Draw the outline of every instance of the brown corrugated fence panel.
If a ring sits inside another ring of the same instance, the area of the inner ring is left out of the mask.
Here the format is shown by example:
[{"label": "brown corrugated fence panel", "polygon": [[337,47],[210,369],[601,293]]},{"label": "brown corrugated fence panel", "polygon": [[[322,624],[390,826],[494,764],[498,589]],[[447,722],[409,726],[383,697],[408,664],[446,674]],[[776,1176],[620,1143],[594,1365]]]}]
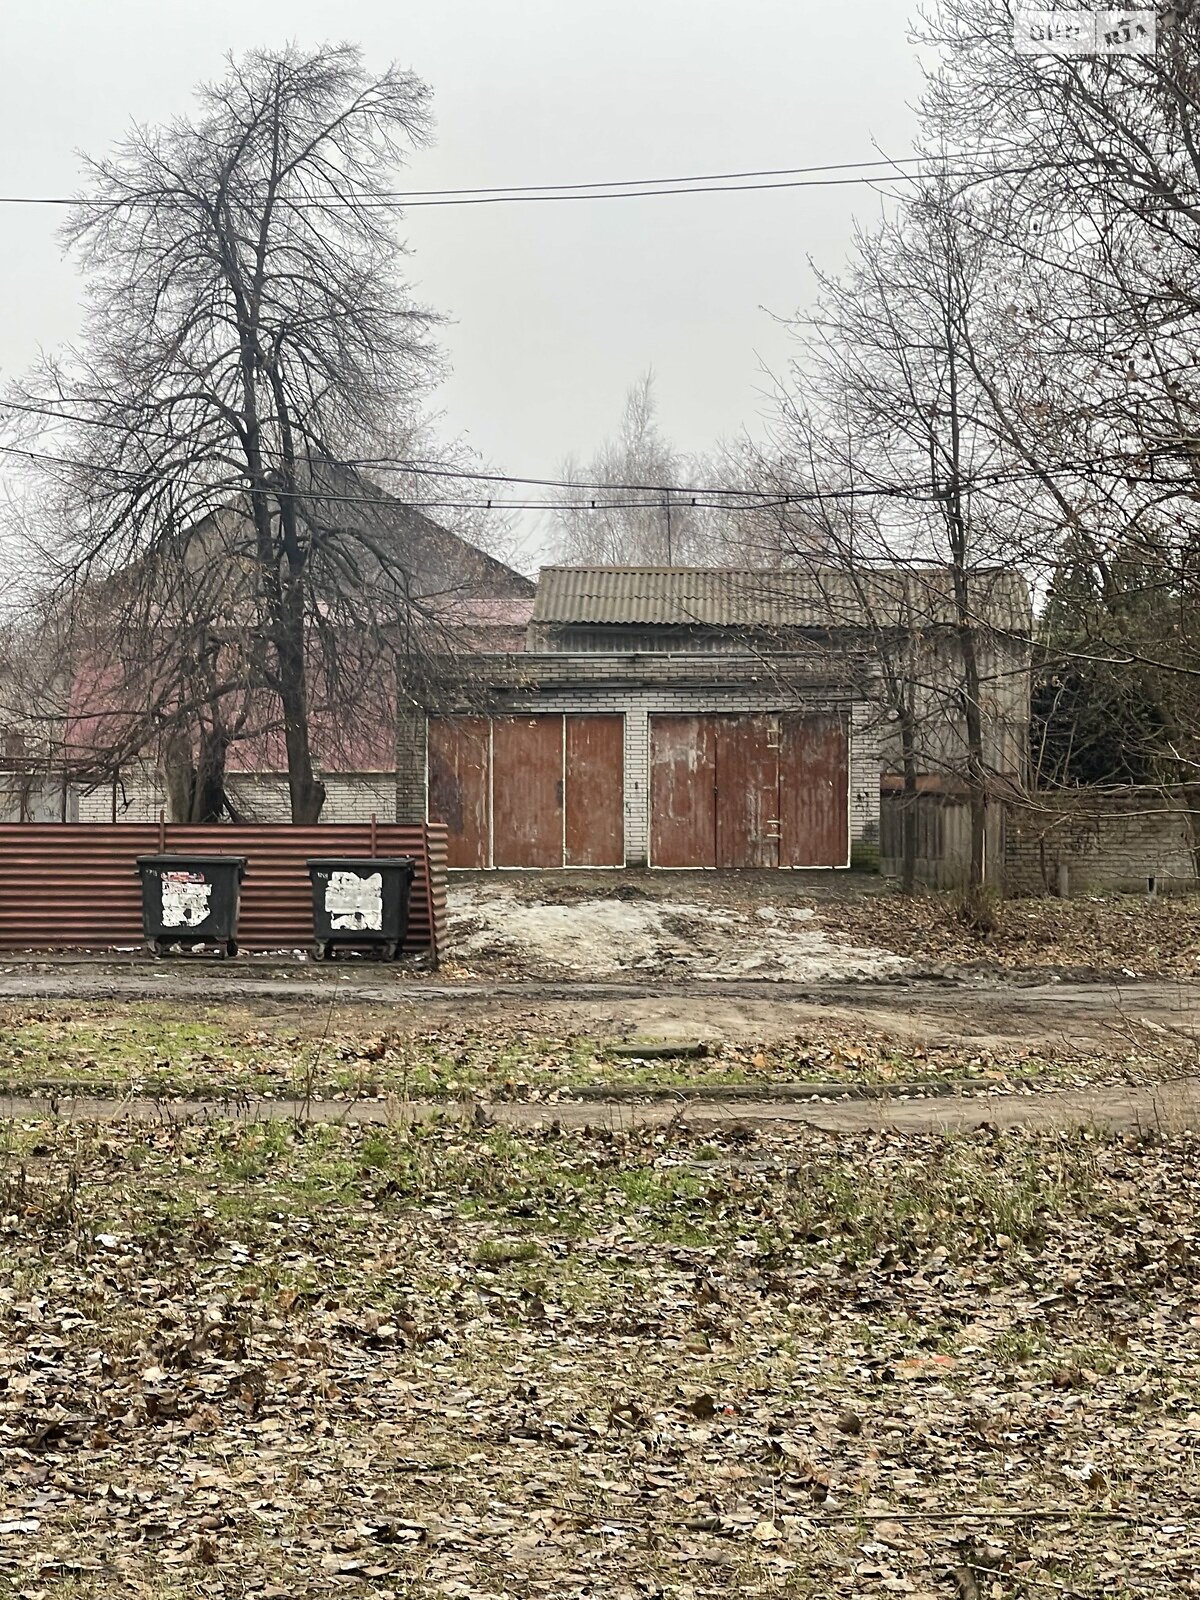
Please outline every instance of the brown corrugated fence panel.
[{"label": "brown corrugated fence panel", "polygon": [[239,944],[251,949],[306,948],[312,941],[311,888],[306,863],[308,857],[355,856],[378,856],[410,856],[415,860],[406,951],[444,950],[447,834],[443,825],[212,826],[136,824],[48,824],[0,824],[0,948],[106,948],[142,943],[141,893],[135,857],[158,852],[241,855],[247,858],[238,929]]},{"label": "brown corrugated fence panel", "polygon": [[439,824],[429,824],[423,830],[425,841],[424,881],[432,923],[433,938],[431,947],[436,957],[447,951],[448,941],[447,898],[448,838],[446,826]]}]

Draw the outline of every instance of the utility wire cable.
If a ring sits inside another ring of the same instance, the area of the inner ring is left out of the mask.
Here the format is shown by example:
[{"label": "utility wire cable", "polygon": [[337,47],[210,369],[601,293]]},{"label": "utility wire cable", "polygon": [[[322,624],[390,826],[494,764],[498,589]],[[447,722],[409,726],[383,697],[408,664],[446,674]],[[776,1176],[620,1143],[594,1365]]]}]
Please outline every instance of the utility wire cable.
[{"label": "utility wire cable", "polygon": [[[902,495],[928,484],[912,484],[889,488],[849,488],[831,491],[775,487],[770,490],[725,486],[557,479],[480,471],[378,457],[353,458],[337,463],[340,468],[391,472],[416,477],[522,488],[539,488],[570,491],[580,495],[643,494],[659,497],[645,504],[661,509],[665,498],[685,508],[703,502],[717,502],[711,509],[729,509],[729,502],[769,500],[773,503],[802,503],[805,499],[850,498],[859,493],[893,493]],[[1118,464],[1130,465],[1143,456],[1148,460],[1169,453],[1164,445],[1148,451],[1110,452],[1048,464],[1043,468],[1005,469],[1001,475],[983,471],[970,477],[970,484],[983,486]],[[0,446],[0,452],[85,471],[97,470],[141,480],[144,474],[132,469],[87,462],[13,446]],[[121,426],[93,418],[9,400],[0,400],[0,407],[53,419],[115,429]],[[615,509],[588,501],[576,507],[556,499],[520,509]],[[402,497],[389,496],[373,501],[368,497],[345,496],[345,503],[394,504]],[[177,436],[161,432],[141,432],[140,437],[170,442]],[[491,499],[469,502],[485,509],[501,509],[504,503]],[[333,499],[316,490],[315,497]],[[309,492],[295,489],[296,497]]]},{"label": "utility wire cable", "polygon": [[[616,199],[868,185],[939,178],[983,181],[1045,170],[1045,166],[973,167],[952,171],[936,164],[942,157],[911,157],[813,168],[777,169],[784,173],[840,173],[844,176],[797,176],[745,182],[741,174],[731,173],[676,179],[632,179],[586,185],[538,186],[467,190],[391,191],[358,199],[333,195],[325,198],[289,199],[285,203],[295,210],[325,210],[353,204],[368,208],[456,206]],[[129,208],[170,206],[173,202],[152,197],[113,198],[84,196],[0,195],[2,205]],[[896,170],[903,163],[927,161],[932,170]],[[880,168],[875,172],[855,169]]]},{"label": "utility wire cable", "polygon": [[752,179],[793,177],[877,168],[883,166],[899,167],[941,161],[969,161],[976,158],[969,152],[933,156],[916,154],[903,157],[881,156],[875,160],[839,162],[811,166],[636,178],[545,184],[514,184],[483,187],[393,191],[393,198],[408,199],[441,196],[465,196],[510,193],[532,193],[573,190],[589,190],[732,181]]},{"label": "utility wire cable", "polygon": [[[562,500],[520,501],[489,499],[460,500],[438,499],[411,500],[397,496],[345,495],[314,489],[271,490],[294,499],[360,506],[432,508],[498,511],[605,511],[621,509],[662,509],[664,496],[677,496],[673,503],[683,508],[730,510],[727,502],[715,503],[704,498],[706,491],[663,486],[652,489],[616,484],[596,487],[596,496],[576,502]],[[832,489],[742,491],[754,501],[740,506],[742,510],[755,511],[846,499],[888,498],[935,503],[945,498],[945,491],[938,492],[925,480],[915,480],[905,483],[870,483]],[[962,492],[1084,472],[1111,465],[1123,476],[1140,457],[1150,462],[1173,453],[1168,446],[1149,451],[1113,453],[1031,467],[988,470],[961,476],[958,487]],[[85,472],[96,472],[142,484],[166,481],[166,474],[154,475],[101,463],[89,463],[34,450],[0,445],[0,453]],[[604,493],[653,493],[657,498],[646,500],[605,500]],[[232,481],[227,485],[213,485],[213,492],[246,493],[248,485]],[[497,476],[492,480],[517,485],[538,480],[507,479]],[[589,486],[564,483],[564,487],[587,493]],[[1155,479],[1152,473],[1142,481],[1167,482],[1171,480]],[[1194,487],[1189,479],[1179,479],[1181,486]]]}]

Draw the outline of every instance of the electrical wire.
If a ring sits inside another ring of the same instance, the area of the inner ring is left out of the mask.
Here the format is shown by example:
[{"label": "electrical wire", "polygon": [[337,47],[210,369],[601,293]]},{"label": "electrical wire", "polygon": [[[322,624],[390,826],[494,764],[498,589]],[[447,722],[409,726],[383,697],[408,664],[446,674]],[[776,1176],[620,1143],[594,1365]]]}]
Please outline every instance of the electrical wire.
[{"label": "electrical wire", "polygon": [[[802,168],[762,169],[761,177],[770,181],[743,181],[760,173],[721,173],[670,179],[626,179],[607,182],[466,189],[390,191],[360,198],[332,195],[324,198],[286,199],[287,207],[298,210],[327,210],[351,205],[369,209],[401,207],[458,206],[635,198],[866,185],[937,178],[989,181],[994,178],[1025,175],[1034,169],[1026,165],[1011,167],[977,167],[951,171],[933,163],[975,159],[969,156],[948,158],[915,156]],[[129,208],[181,204],[152,197],[107,198],[82,196],[0,195],[0,205]],[[932,170],[904,171],[895,169],[918,161],[931,165]],[[803,176],[775,177],[785,174],[841,173],[850,175],[831,177]]]},{"label": "electrical wire", "polygon": [[[730,509],[729,502],[769,500],[772,505],[874,494],[914,495],[923,484],[818,491],[799,488],[770,490],[724,486],[559,479],[490,472],[378,458],[350,458],[337,464],[347,470],[370,469],[421,478],[523,488],[539,488],[570,491],[586,496],[642,494],[657,497],[649,502],[621,502],[621,509],[662,508],[664,500],[684,508]],[[1130,462],[1143,454],[1149,460],[1170,453],[1164,446],[1145,452],[1112,452],[1050,464],[1043,468],[1007,469],[1004,474],[979,473],[970,479],[970,485],[988,486]],[[574,506],[559,499],[516,505],[491,498],[467,502],[402,500],[404,504],[460,506],[464,503],[490,510],[503,509],[597,510],[618,509],[617,503],[592,500]],[[141,481],[145,475],[133,469],[89,463],[13,446],[0,446],[0,452],[80,470],[99,470]],[[109,428],[118,426],[98,419],[9,400],[0,400],[0,407],[53,419]],[[401,498],[393,495],[377,499],[361,496],[342,496],[343,503],[393,505]],[[175,434],[142,432],[139,437],[174,442]],[[314,497],[336,501],[336,497],[312,491]],[[292,494],[298,498],[309,491],[295,490]]]},{"label": "electrical wire", "polygon": [[793,177],[889,166],[900,167],[935,161],[968,161],[976,158],[970,152],[934,156],[914,155],[903,157],[881,156],[875,160],[838,162],[812,166],[664,176],[649,178],[627,178],[582,182],[563,182],[551,184],[514,184],[485,187],[393,191],[392,198],[407,199],[441,196],[465,196],[507,193],[534,193],[555,191],[611,189],[767,178]]},{"label": "electrical wire", "polygon": [[[664,497],[677,496],[669,502],[682,509],[730,510],[728,503],[705,499],[706,490],[692,491],[676,486],[641,487],[610,484],[598,493],[651,492],[657,497],[650,500],[608,500],[595,497],[576,502],[562,500],[430,499],[412,500],[398,496],[344,495],[315,489],[271,490],[292,499],[367,507],[399,507],[502,511],[596,512],[628,509],[663,510]],[[834,489],[805,489],[740,492],[754,501],[738,507],[744,511],[757,511],[830,501],[889,498],[933,504],[946,497],[921,479],[902,483],[866,484]],[[1143,452],[1116,452],[1033,467],[1003,469],[963,475],[957,487],[962,492],[1084,472],[1105,466],[1115,466],[1121,476],[1128,476],[1126,469],[1140,458],[1151,462],[1151,477],[1139,481],[1166,482],[1153,476],[1153,461],[1173,454],[1169,446]],[[19,447],[0,445],[0,453],[80,471],[98,472],[142,484],[165,481],[131,469],[85,462]],[[488,481],[520,485],[547,481],[488,474]],[[228,493],[246,493],[245,483],[229,483]],[[562,487],[576,490],[589,487],[563,481]],[[446,470],[441,476],[473,476]],[[1179,482],[1193,488],[1190,478]]]},{"label": "electrical wire", "polygon": [[755,182],[743,182],[636,189],[621,189],[583,193],[559,193],[543,194],[526,192],[458,198],[366,201],[367,208],[384,208],[394,204],[407,209],[443,206],[458,206],[632,199],[671,196],[827,188],[926,180],[932,178],[985,182],[996,178],[1028,174],[1030,167],[1004,169],[925,172],[884,172],[868,175]]}]

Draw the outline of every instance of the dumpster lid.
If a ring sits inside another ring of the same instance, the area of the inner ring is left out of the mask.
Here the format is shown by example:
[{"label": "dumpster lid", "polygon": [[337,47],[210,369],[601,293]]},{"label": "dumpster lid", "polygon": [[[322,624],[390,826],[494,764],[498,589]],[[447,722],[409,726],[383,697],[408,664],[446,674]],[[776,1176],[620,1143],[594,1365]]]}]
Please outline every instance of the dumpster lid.
[{"label": "dumpster lid", "polygon": [[245,868],[248,857],[224,854],[167,853],[161,854],[140,855],[135,858],[138,866],[152,866],[184,868],[189,866],[218,867],[226,865],[234,865]]},{"label": "dumpster lid", "polygon": [[339,856],[322,858],[308,858],[306,864],[309,869],[320,868],[374,872],[381,868],[408,868],[415,871],[416,862],[414,857],[360,857]]}]

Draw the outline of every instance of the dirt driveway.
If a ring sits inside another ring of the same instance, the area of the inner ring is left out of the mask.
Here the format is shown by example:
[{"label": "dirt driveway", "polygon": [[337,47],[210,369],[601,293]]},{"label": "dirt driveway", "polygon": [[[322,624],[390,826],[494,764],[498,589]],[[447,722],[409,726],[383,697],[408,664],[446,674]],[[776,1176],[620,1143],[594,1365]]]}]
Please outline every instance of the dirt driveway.
[{"label": "dirt driveway", "polygon": [[230,966],[41,962],[0,968],[0,1002],[24,1012],[43,1004],[57,1012],[66,1001],[113,1003],[160,1002],[186,1016],[202,1008],[226,1009],[244,1019],[293,1019],[309,1032],[333,1018],[333,1026],[429,1033],[463,1028],[560,1038],[573,1035],[614,1042],[634,1039],[726,1045],[776,1041],[798,1036],[883,1034],[914,1051],[1038,1056],[1082,1061],[1090,1056],[1163,1058],[1163,1076],[1177,1076],[1200,1060],[1200,985],[1178,982],[1017,985],[1000,981],[953,986],[942,982],[800,985],[769,983],[594,984],[414,982],[383,970],[293,972],[250,964]]},{"label": "dirt driveway", "polygon": [[906,898],[880,877],[858,873],[569,872],[453,875],[448,898],[452,936],[448,971],[463,977],[663,982],[748,979],[798,983],[917,977],[1011,976],[1140,980],[1158,976],[1200,982],[1200,899],[1194,896],[1153,899],[1138,895],[988,902],[982,916],[967,917],[958,895],[929,893]]},{"label": "dirt driveway", "polygon": [[[462,1025],[619,1041],[633,1038],[725,1044],[774,1040],[827,1027],[844,1037],[872,1028],[911,1048],[1083,1057],[1171,1056],[1170,1077],[1188,1071],[1200,1029],[1200,970],[1191,975],[1199,918],[1192,901],[1158,905],[1135,899],[1080,903],[1020,902],[1006,906],[986,962],[961,959],[976,947],[956,923],[946,896],[907,902],[874,879],[830,874],[571,874],[456,877],[451,894],[452,947],[440,973],[359,961],[317,966],[303,952],[220,964],[195,956],[155,962],[143,957],[10,957],[0,968],[0,1003],[157,1001],[168,1006],[234,1008],[251,1015],[356,1018],[356,1025],[435,1030]],[[1071,944],[1077,969],[1105,963],[1105,975],[1084,981],[1030,965],[1052,937]],[[920,943],[957,952],[958,961],[934,964],[911,953]],[[1157,967],[1163,977],[1128,976]]]},{"label": "dirt driveway", "polygon": [[449,899],[452,968],[477,976],[507,974],[529,977],[570,977],[583,980],[761,980],[815,982],[882,979],[921,969],[911,958],[840,930],[834,886],[819,894],[797,890],[794,879],[764,874],[710,875],[627,874],[604,880],[522,875],[482,875],[452,884]]},{"label": "dirt driveway", "polygon": [[[674,1100],[663,1096],[650,1101],[561,1101],[550,1104],[499,1103],[458,1109],[440,1103],[363,1100],[172,1102],[65,1096],[55,1102],[54,1116],[82,1122],[127,1121],[174,1125],[211,1122],[302,1122],[362,1126],[475,1118],[481,1125],[529,1129],[558,1127],[623,1130],[674,1125],[768,1127],[809,1126],[841,1135],[886,1130],[914,1134],[969,1131],[983,1127],[1053,1130],[1093,1127],[1122,1132],[1200,1130],[1200,1078],[1153,1086],[1103,1086],[1088,1090],[1059,1092],[939,1094],[869,1099],[765,1099],[752,1102],[694,1098]],[[0,1098],[0,1114],[10,1118],[41,1119],[47,1114],[46,1098]]]}]

